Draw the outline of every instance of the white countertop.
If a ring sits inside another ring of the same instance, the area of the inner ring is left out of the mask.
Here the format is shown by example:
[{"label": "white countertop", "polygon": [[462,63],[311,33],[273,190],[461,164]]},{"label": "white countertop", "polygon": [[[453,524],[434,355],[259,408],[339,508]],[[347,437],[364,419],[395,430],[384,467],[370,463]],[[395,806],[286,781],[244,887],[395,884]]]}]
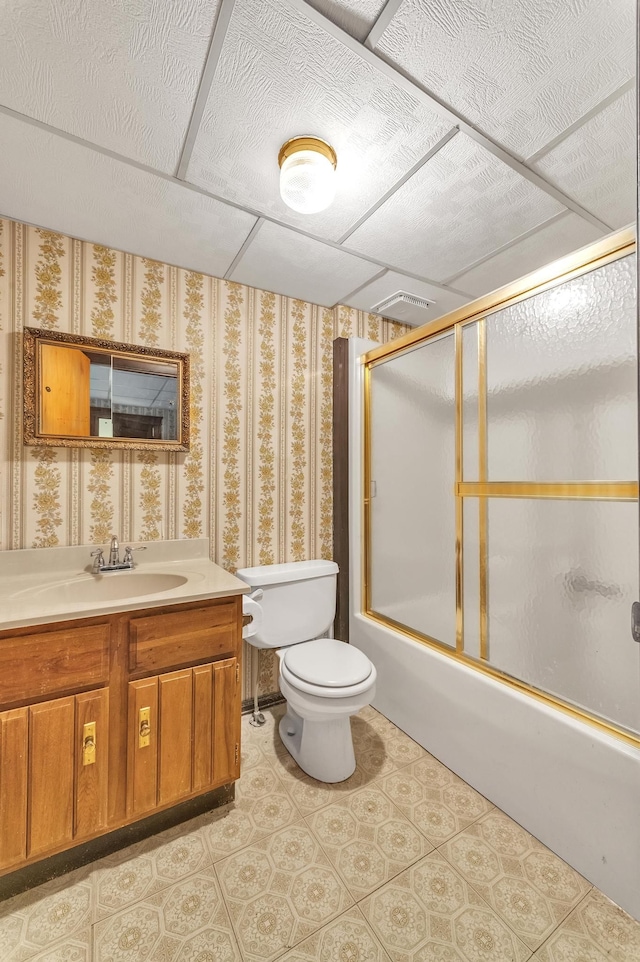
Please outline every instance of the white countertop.
[{"label": "white countertop", "polygon": [[[210,560],[208,538],[144,543],[145,550],[134,554],[135,569],[93,575],[91,552],[95,546],[81,546],[18,550],[0,552],[0,630],[99,616],[124,611],[166,606],[246,593],[251,587]],[[120,557],[124,554],[124,542],[121,542]],[[131,542],[132,548],[140,547],[141,543]],[[104,554],[108,558],[108,544]]]}]

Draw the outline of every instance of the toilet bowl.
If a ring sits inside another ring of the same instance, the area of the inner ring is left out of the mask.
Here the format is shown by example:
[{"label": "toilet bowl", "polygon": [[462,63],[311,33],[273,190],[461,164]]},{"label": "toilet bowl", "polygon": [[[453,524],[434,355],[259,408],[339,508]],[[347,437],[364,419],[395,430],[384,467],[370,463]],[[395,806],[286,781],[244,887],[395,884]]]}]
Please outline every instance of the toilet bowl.
[{"label": "toilet bowl", "polygon": [[275,647],[280,661],[279,684],[287,703],[287,711],[280,723],[279,733],[284,745],[300,767],[308,774],[323,782],[342,782],[354,772],[356,765],[349,718],[371,702],[375,693],[376,669],[364,653],[352,646],[332,638],[318,636],[327,632],[334,619],[337,565],[327,561],[313,561],[240,569],[236,574],[255,589],[247,598],[252,606],[259,605],[258,625],[251,628],[246,640],[257,648]]},{"label": "toilet bowl", "polygon": [[279,734],[288,751],[305,772],[322,782],[338,782],[346,779],[354,772],[356,765],[350,725],[350,716],[357,713],[371,701],[375,694],[376,670],[367,657],[357,649],[333,639],[322,639],[297,645],[292,649],[280,650],[280,688],[287,701],[287,711],[280,723]]}]

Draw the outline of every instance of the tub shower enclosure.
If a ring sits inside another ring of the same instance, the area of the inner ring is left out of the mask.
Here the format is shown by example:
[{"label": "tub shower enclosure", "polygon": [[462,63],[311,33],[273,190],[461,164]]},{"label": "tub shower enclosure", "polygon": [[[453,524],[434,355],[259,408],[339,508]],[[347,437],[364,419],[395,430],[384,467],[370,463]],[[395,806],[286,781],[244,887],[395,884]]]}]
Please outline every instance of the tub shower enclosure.
[{"label": "tub shower enclosure", "polygon": [[[367,354],[356,365],[363,419],[354,421],[352,449],[355,482],[353,536],[364,545],[352,583],[351,639],[370,655],[379,668],[379,707],[421,742],[634,913],[640,914],[640,837],[636,826],[627,863],[612,822],[630,816],[640,788],[640,646],[631,639],[630,608],[638,596],[636,265],[633,232],[625,230]],[[597,829],[602,839],[590,852],[580,854],[581,838]],[[602,781],[609,781],[609,807],[602,792]],[[603,833],[603,804],[610,824]]]}]

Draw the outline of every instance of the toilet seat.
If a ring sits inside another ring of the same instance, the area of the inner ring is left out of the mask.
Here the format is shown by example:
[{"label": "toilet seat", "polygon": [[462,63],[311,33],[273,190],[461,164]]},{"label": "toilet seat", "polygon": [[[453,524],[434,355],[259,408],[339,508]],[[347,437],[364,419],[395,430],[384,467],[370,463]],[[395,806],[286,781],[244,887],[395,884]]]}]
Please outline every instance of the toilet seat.
[{"label": "toilet seat", "polygon": [[281,672],[284,679],[297,690],[320,697],[337,698],[357,695],[371,687],[375,680],[376,674],[373,666],[365,654],[357,649],[334,639],[319,639],[314,641],[303,643],[284,650],[281,660]]}]

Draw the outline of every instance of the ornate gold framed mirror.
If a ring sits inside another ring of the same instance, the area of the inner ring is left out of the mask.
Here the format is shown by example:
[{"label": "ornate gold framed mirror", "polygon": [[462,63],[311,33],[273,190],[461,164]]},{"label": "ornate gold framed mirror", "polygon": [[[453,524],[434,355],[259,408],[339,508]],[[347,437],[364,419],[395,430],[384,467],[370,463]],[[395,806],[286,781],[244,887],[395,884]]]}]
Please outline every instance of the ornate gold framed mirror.
[{"label": "ornate gold framed mirror", "polygon": [[25,328],[23,344],[24,372],[24,443],[32,445],[172,451],[189,451],[189,356],[182,353],[41,329]]}]

